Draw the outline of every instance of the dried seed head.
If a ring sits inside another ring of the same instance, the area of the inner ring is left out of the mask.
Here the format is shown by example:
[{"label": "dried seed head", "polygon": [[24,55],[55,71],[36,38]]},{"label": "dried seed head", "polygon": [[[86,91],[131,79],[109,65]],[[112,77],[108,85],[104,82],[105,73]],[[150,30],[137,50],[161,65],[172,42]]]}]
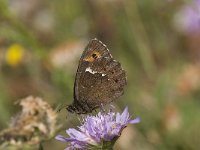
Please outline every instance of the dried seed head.
[{"label": "dried seed head", "polygon": [[50,138],[54,133],[57,128],[57,123],[56,125],[57,119],[57,113],[53,110],[49,104],[38,97],[34,97],[30,96],[26,98],[21,100],[19,104],[22,106],[22,111],[17,114],[11,121],[9,125],[9,128],[4,130],[0,133],[0,141],[6,142],[9,144],[14,145],[31,144],[29,145],[40,143],[40,141]]}]

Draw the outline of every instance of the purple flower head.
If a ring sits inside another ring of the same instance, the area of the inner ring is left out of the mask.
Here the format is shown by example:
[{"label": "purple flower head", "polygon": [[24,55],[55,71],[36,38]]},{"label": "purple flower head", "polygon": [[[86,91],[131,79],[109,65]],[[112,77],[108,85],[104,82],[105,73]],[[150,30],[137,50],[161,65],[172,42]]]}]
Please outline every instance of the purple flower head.
[{"label": "purple flower head", "polygon": [[121,134],[123,129],[129,124],[133,124],[141,122],[139,117],[135,119],[131,120],[130,116],[128,112],[128,107],[126,107],[122,113],[123,114],[113,112],[111,111],[107,113],[101,112],[100,112],[95,116],[87,115],[83,120],[83,124],[77,128],[80,130],[73,129],[71,128],[67,130],[66,131],[66,132],[69,136],[69,138],[66,138],[60,135],[56,136],[56,139],[63,142],[69,142],[70,144],[68,148],[66,148],[66,150],[73,149],[81,149],[90,147],[94,147],[98,148],[102,147],[103,143],[108,142],[112,142],[118,138]]},{"label": "purple flower head", "polygon": [[175,18],[175,25],[177,29],[183,31],[181,32],[189,33],[200,32],[200,0],[193,0],[191,4],[189,5],[184,5],[176,15]]}]

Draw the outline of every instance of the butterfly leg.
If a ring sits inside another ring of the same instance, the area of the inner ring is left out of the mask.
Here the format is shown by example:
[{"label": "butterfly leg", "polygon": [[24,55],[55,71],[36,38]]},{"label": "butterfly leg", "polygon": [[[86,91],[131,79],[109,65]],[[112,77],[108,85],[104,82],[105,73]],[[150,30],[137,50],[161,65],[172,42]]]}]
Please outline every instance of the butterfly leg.
[{"label": "butterfly leg", "polygon": [[82,123],[84,116],[83,114],[78,115],[77,113],[77,117],[80,123],[81,121]]},{"label": "butterfly leg", "polygon": [[104,112],[105,112],[104,106],[101,102],[100,107],[101,111]]}]

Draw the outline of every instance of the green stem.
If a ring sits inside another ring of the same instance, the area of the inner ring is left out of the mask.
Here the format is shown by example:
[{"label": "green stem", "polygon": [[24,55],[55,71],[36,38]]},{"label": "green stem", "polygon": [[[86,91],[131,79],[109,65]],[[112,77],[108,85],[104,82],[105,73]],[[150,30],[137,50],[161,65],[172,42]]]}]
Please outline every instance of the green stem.
[{"label": "green stem", "polygon": [[133,36],[135,36],[134,39],[137,42],[135,42],[137,45],[139,55],[144,67],[144,69],[150,78],[151,77],[154,75],[154,74],[156,70],[155,67],[155,63],[152,55],[151,52],[150,42],[149,42],[147,34],[140,15],[139,12],[137,4],[138,3],[134,0],[132,1],[125,1],[124,4],[125,11],[131,27],[131,31]]}]

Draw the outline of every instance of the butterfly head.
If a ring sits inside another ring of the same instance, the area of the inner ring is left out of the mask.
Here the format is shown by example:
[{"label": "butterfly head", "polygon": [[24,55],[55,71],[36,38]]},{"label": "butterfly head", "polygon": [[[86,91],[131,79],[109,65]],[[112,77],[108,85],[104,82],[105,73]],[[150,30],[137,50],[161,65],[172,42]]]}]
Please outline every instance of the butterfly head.
[{"label": "butterfly head", "polygon": [[90,113],[93,111],[91,110],[85,110],[83,106],[83,108],[80,106],[72,104],[73,105],[68,105],[66,108],[68,112],[78,114],[85,114]]},{"label": "butterfly head", "polygon": [[68,112],[73,113],[77,112],[76,111],[76,108],[72,105],[68,105],[66,108]]}]

